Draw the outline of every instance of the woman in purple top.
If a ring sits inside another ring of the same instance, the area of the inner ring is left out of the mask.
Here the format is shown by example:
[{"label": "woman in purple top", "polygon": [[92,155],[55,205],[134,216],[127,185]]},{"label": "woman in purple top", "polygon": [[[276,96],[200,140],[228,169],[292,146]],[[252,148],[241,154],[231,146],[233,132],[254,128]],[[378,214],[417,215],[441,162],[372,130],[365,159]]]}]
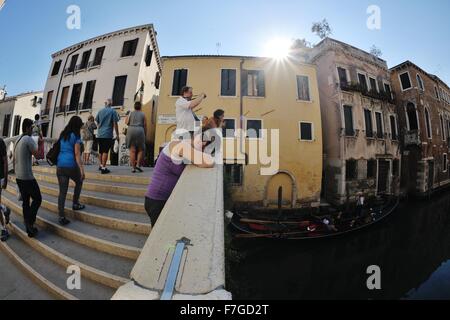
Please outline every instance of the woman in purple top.
[{"label": "woman in purple top", "polygon": [[[151,220],[152,227],[154,226],[167,201],[171,195],[187,164],[192,164],[201,168],[210,168],[214,167],[214,159],[209,155],[201,152],[202,145],[201,138],[196,138],[193,142],[187,141],[173,141],[166,146],[161,152],[155,167],[148,190],[145,196],[145,208]],[[202,159],[199,164],[197,159]]]}]

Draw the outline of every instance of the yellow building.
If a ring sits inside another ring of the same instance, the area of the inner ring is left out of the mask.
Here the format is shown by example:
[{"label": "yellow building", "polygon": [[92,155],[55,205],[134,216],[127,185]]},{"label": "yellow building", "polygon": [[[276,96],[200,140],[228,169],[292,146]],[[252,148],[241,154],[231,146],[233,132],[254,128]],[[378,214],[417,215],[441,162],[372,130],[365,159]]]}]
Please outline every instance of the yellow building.
[{"label": "yellow building", "polygon": [[[279,186],[283,188],[283,206],[296,208],[302,206],[316,204],[320,201],[322,174],[322,126],[316,72],[315,66],[288,59],[282,60],[253,57],[227,56],[178,56],[163,58],[163,70],[158,110],[155,144],[155,154],[159,154],[159,147],[170,140],[176,128],[175,105],[182,87],[186,85],[194,87],[194,95],[204,92],[208,97],[201,105],[196,114],[200,117],[211,117],[216,109],[223,109],[225,113],[227,131],[224,135],[224,148],[225,178],[229,183],[232,199],[235,203],[269,207],[277,204]],[[261,154],[267,145],[267,157],[273,156],[270,165],[268,160],[260,157],[255,162],[255,150],[251,148],[257,146]],[[241,134],[241,130],[255,129],[253,133],[245,131]]]}]

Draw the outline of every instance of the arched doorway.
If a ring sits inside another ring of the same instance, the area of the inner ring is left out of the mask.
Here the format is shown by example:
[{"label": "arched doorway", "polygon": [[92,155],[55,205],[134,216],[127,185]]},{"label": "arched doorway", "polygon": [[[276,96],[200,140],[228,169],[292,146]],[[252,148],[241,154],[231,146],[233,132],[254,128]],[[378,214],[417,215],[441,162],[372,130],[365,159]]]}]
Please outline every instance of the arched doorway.
[{"label": "arched doorway", "polygon": [[264,205],[265,207],[272,206],[276,206],[278,203],[278,192],[280,187],[282,187],[283,194],[282,195],[282,203],[283,207],[287,207],[294,208],[297,203],[297,183],[295,178],[291,172],[285,171],[279,171],[277,174],[272,176],[267,182],[265,189]]}]

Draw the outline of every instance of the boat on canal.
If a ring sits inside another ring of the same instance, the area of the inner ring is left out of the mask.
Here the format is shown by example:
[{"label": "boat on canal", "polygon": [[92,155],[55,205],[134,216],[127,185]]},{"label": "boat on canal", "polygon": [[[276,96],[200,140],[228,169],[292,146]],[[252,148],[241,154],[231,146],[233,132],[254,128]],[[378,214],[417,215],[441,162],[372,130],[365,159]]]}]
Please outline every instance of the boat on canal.
[{"label": "boat on canal", "polygon": [[298,240],[328,238],[334,237],[358,231],[369,227],[382,221],[394,212],[398,208],[400,198],[388,195],[383,195],[369,200],[362,208],[345,208],[339,209],[328,206],[315,208],[293,210],[282,210],[280,203],[277,210],[252,209],[236,211],[231,219],[230,224],[234,237],[239,238],[259,238],[282,239]]}]

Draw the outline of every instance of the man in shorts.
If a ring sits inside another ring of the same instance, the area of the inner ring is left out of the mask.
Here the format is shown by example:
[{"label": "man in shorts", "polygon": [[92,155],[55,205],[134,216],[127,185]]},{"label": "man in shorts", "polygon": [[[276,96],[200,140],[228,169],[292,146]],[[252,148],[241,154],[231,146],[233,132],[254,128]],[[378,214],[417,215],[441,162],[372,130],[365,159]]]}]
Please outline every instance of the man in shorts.
[{"label": "man in shorts", "polygon": [[[112,100],[108,99],[106,103],[104,108],[98,113],[95,120],[97,123],[98,128],[97,135],[97,139],[99,147],[99,161],[100,165],[99,169],[102,174],[109,174],[110,170],[106,168],[106,164],[108,160],[108,155],[110,151],[114,144],[115,140],[119,140],[119,135],[118,122],[121,120],[118,114],[112,107]],[[114,140],[113,131],[114,130],[116,134],[116,138]]]}]

